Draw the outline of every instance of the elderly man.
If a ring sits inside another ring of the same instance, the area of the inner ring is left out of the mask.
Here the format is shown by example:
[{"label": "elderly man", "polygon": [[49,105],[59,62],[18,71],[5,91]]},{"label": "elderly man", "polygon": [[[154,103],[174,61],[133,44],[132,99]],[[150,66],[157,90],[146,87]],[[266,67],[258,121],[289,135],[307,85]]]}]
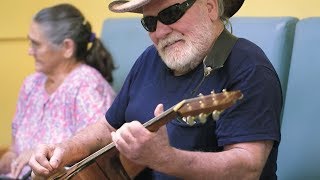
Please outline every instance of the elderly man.
[{"label": "elderly man", "polygon": [[[146,168],[133,174],[125,168],[128,176],[137,178],[168,179],[173,178],[196,179],[277,179],[276,170],[277,151],[280,140],[279,122],[282,105],[282,97],[280,84],[276,72],[262,50],[250,41],[235,37],[226,30],[224,23],[241,7],[243,0],[133,0],[129,1],[117,0],[109,4],[109,10],[116,12],[131,12],[144,14],[141,20],[143,26],[148,32],[154,44],[146,49],[133,66],[121,90],[103,119],[63,143],[55,145],[42,145],[29,162],[33,169],[34,174],[47,177],[63,166],[78,161],[108,144],[112,142],[120,153],[123,166],[125,160]],[[241,90],[244,96],[240,101],[220,114],[220,118],[216,122],[212,116],[208,116],[205,123],[196,122],[192,127],[179,119],[174,119],[170,121],[156,132],[149,132],[142,124],[182,100],[193,97],[200,93],[207,94],[211,91],[219,92],[224,89],[231,90]]]}]

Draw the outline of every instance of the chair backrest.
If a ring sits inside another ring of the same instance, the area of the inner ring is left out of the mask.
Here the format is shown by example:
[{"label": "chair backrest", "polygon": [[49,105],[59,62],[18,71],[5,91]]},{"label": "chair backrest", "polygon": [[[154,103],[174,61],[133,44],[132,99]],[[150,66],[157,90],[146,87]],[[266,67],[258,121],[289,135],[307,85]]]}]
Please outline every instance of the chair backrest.
[{"label": "chair backrest", "polygon": [[282,127],[281,126],[282,138],[279,148],[278,159],[278,173],[279,180],[294,180],[299,179],[308,180],[320,180],[320,119],[318,113],[320,109],[320,98],[317,94],[320,87],[320,29],[320,17],[315,18],[308,18],[300,20],[297,24],[296,29],[291,64],[288,83],[287,96],[284,109]]},{"label": "chair backrest", "polygon": [[139,56],[152,42],[149,37],[147,32],[142,26],[139,18],[120,18],[118,19],[106,19],[103,24],[102,32],[101,37],[102,42],[110,52],[112,54],[116,68],[117,68],[113,73],[114,78],[113,87],[117,93],[119,91],[128,73],[132,66],[135,61]]},{"label": "chair backrest", "polygon": [[278,75],[281,82],[284,98],[286,93],[287,85],[288,74],[289,70],[292,51],[293,42],[295,27],[298,19],[293,17],[235,17],[230,19],[232,26],[232,31],[234,35],[245,38],[257,44],[265,53],[273,65]]}]

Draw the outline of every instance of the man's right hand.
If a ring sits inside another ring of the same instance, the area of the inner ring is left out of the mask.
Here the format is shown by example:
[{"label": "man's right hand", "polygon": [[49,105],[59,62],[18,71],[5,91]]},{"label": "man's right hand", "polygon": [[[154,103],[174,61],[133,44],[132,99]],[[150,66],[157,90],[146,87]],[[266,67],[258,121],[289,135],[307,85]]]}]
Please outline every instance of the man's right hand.
[{"label": "man's right hand", "polygon": [[[65,165],[64,164],[62,160],[65,155],[65,151],[62,147],[55,145],[39,145],[35,150],[29,161],[29,165],[31,166],[33,173],[33,175],[39,178],[40,177],[49,177],[54,174],[61,168]],[[33,177],[36,179],[38,178]]]}]

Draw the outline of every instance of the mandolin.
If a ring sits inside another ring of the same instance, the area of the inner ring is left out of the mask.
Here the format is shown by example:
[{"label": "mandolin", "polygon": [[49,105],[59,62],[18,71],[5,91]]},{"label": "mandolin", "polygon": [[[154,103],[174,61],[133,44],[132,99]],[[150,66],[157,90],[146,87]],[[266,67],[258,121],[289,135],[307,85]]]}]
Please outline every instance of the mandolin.
[{"label": "mandolin", "polygon": [[[146,167],[135,164],[127,159],[115,148],[115,144],[112,142],[69,168],[66,168],[52,176],[48,179],[78,179],[82,180],[89,179],[132,179]],[[214,120],[218,120],[221,112],[235,104],[237,100],[241,99],[244,95],[239,91],[228,91],[224,90],[220,93],[212,93],[209,95],[200,95],[194,98],[188,99],[182,101],[160,114],[159,116],[155,117],[143,124],[147,129],[153,132],[157,131],[162,126],[173,119],[178,118],[191,126],[197,122],[204,123],[206,120],[208,115],[212,115]]]}]

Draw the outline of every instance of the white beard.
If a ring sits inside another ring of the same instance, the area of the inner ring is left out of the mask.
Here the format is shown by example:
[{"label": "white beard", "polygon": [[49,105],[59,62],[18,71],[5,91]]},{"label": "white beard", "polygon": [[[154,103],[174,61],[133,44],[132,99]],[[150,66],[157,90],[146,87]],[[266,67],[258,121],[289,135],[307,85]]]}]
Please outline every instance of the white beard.
[{"label": "white beard", "polygon": [[159,40],[157,47],[159,54],[166,65],[177,74],[184,74],[190,71],[196,67],[201,63],[207,52],[211,46],[211,39],[210,37],[213,33],[209,31],[215,31],[208,25],[203,23],[196,27],[192,27],[195,29],[192,34],[190,34],[187,36],[175,31],[170,34],[166,38]]}]

